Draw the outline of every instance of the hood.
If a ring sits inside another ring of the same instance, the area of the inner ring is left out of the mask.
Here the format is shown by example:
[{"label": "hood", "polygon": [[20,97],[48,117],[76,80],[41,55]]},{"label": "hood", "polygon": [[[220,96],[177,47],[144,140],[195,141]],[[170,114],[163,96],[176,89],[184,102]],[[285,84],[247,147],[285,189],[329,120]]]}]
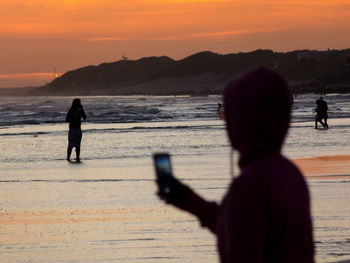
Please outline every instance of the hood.
[{"label": "hood", "polygon": [[263,68],[259,68],[235,79],[230,82],[226,88],[224,94],[224,100],[225,116],[228,134],[233,148],[239,151],[240,155],[239,165],[242,166],[259,155],[269,152],[280,151],[283,143],[286,136],[290,121],[291,101],[292,97],[286,82],[280,75],[272,71]]}]

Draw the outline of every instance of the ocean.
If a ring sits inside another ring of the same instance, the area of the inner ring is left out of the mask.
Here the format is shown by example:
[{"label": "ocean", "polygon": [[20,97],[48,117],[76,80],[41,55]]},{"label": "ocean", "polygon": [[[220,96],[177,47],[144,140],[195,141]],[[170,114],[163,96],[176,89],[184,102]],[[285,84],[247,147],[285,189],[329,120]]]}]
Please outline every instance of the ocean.
[{"label": "ocean", "polygon": [[[206,198],[220,202],[232,177],[230,173],[230,146],[226,134],[224,122],[217,117],[217,104],[222,102],[221,96],[184,97],[129,96],[121,97],[97,96],[93,97],[80,97],[88,119],[82,123],[83,136],[81,152],[82,164],[65,162],[66,154],[68,124],[63,121],[74,97],[0,97],[0,262],[218,262],[214,235],[200,227],[198,221],[190,215],[162,203],[155,195],[156,190],[151,156],[155,152],[170,152],[175,175]],[[335,262],[350,258],[350,173],[340,174],[336,172],[320,176],[305,174],[311,195],[317,262]],[[286,156],[293,159],[320,156],[350,155],[350,94],[332,94],[325,97],[329,107],[329,130],[314,129],[314,116],[315,100],[320,96],[308,94],[295,97],[292,122],[283,151]],[[240,173],[236,164],[233,173]],[[233,163],[237,163],[236,152]]]}]

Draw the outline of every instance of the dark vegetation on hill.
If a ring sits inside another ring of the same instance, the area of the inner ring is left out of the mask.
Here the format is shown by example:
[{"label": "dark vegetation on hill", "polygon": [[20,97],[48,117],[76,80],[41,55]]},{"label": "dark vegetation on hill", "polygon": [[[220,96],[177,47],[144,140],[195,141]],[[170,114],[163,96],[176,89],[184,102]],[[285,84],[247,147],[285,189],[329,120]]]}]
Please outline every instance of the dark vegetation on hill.
[{"label": "dark vegetation on hill", "polygon": [[104,63],[97,66],[88,66],[67,72],[47,85],[30,91],[30,95],[178,95],[183,94],[196,95],[221,94],[226,85],[233,77],[246,71],[261,66],[275,70],[284,76],[288,81],[294,93],[304,93],[308,92],[319,93],[350,92],[350,49],[340,50],[316,51],[304,50],[280,53],[269,50],[257,50],[252,52],[221,55],[207,51],[195,54],[180,60],[174,60],[168,57],[148,57],[137,60],[122,60],[110,63]]}]

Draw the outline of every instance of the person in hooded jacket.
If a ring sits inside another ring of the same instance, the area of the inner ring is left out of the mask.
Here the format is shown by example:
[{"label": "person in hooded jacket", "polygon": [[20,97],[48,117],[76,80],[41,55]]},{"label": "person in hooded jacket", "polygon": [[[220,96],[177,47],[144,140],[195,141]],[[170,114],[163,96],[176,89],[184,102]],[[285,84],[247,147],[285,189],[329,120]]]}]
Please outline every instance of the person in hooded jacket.
[{"label": "person in hooded jacket", "polygon": [[65,122],[69,122],[68,144],[67,153],[67,161],[70,161],[72,150],[75,146],[76,154],[76,161],[80,163],[80,149],[82,136],[81,125],[81,119],[87,120],[86,119],[86,115],[84,111],[83,107],[79,98],[77,98],[73,100],[72,105],[66,116]]},{"label": "person in hooded jacket", "polygon": [[226,88],[224,94],[224,102],[226,126],[228,134],[232,147],[239,152],[240,175],[232,181],[221,203],[207,201],[198,195],[189,187],[173,177],[169,193],[157,194],[166,202],[195,215],[199,220],[202,226],[207,228],[217,236],[217,247],[221,262],[308,263],[314,262],[314,249],[310,208],[310,198],[308,188],[303,176],[296,166],[281,154],[281,148],[287,133],[291,116],[291,95],[285,80],[278,74],[263,68],[259,68],[235,79]]}]

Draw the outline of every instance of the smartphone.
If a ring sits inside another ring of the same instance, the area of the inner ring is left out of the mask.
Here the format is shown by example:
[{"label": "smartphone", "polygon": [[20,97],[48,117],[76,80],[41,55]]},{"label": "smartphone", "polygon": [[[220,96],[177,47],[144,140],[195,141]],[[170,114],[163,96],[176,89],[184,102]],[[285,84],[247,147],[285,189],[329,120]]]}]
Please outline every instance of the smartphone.
[{"label": "smartphone", "polygon": [[156,175],[157,179],[157,183],[159,188],[159,194],[164,195],[170,194],[171,190],[171,184],[173,180],[172,170],[171,166],[170,155],[167,153],[155,153],[153,156]]}]

